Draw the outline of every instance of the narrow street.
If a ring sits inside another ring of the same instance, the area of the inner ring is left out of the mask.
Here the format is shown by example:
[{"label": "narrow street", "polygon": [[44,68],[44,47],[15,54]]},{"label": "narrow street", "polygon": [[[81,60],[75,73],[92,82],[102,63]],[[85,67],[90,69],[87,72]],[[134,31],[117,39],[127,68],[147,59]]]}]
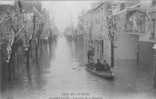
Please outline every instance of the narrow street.
[{"label": "narrow street", "polygon": [[[144,74],[138,71],[134,63],[132,62],[121,62],[119,63],[120,67],[115,67],[114,71],[116,75],[114,80],[107,80],[97,76],[93,75],[85,70],[85,66],[80,63],[80,62],[76,55],[77,52],[75,52],[76,46],[70,42],[64,37],[58,37],[56,47],[53,53],[54,53],[51,60],[50,64],[46,69],[45,68],[43,73],[41,73],[42,77],[43,78],[37,79],[39,78],[33,80],[37,83],[33,83],[33,84],[32,88],[27,89],[29,88],[26,87],[22,90],[14,90],[10,93],[11,92],[7,92],[8,96],[13,97],[10,99],[52,99],[57,97],[74,96],[78,96],[79,98],[79,95],[90,97],[95,96],[100,99],[104,98],[109,99],[124,99],[125,96],[126,98],[127,99],[139,99],[137,98],[146,99],[154,99],[154,95],[152,91],[152,87],[150,82],[148,82],[149,78],[144,72]],[[33,86],[37,86],[38,87],[39,82],[41,87],[33,90]],[[143,75],[137,75],[138,72]],[[80,50],[79,55],[81,51]],[[40,83],[43,82],[45,83]]]},{"label": "narrow street", "polygon": [[[136,68],[134,68],[135,65],[131,63],[132,62],[120,63],[122,67],[122,70],[117,67],[115,71],[117,75],[116,76],[114,81],[110,81],[97,76],[93,75],[85,70],[85,67],[79,63],[75,53],[73,50],[74,47],[70,46],[73,45],[69,43],[65,37],[59,37],[57,43],[55,50],[54,55],[51,60],[50,66],[46,70],[43,75],[45,76],[43,77],[45,82],[41,90],[33,91],[29,91],[32,93],[28,93],[28,99],[33,96],[33,99],[38,99],[39,96],[40,98],[41,99],[47,99],[51,97],[58,97],[63,96],[69,94],[80,94],[80,93],[90,97],[92,96],[105,97],[109,99],[117,99],[117,97],[121,99],[125,97],[128,99],[127,97],[128,95],[130,99],[133,97],[133,99],[141,98],[144,99],[148,99],[154,95],[152,93],[151,95],[150,83],[142,80],[142,82],[136,77],[138,76],[136,73]],[[125,64],[128,64],[125,69],[123,66],[125,66]],[[20,97],[24,96],[22,94],[26,94],[27,93],[22,93]],[[122,72],[124,68],[125,70],[124,71],[126,72]],[[18,99],[19,95],[15,98]],[[134,65],[133,68],[131,65]],[[138,85],[136,84],[139,83]]]},{"label": "narrow street", "polygon": [[[0,99],[155,99],[156,95],[156,37],[156,0],[151,0],[145,3],[144,0],[124,0],[124,2],[121,0],[79,1],[40,1],[34,0],[33,2],[29,2],[22,0],[13,0],[9,1],[0,1],[1,20],[0,29],[0,67],[0,82],[1,86]],[[114,79],[106,79],[106,77],[110,78]]]},{"label": "narrow street", "polygon": [[[58,39],[58,43],[56,49],[55,56],[51,63],[51,66],[49,70],[50,73],[46,75],[48,76],[45,78],[48,80],[47,87],[44,89],[47,89],[47,92],[51,92],[46,96],[55,95],[60,95],[61,93],[76,92],[81,92],[88,93],[92,95],[96,95],[99,94],[103,95],[104,92],[107,95],[112,89],[113,82],[102,79],[98,77],[96,77],[87,72],[86,71],[84,66],[80,66],[80,65],[72,52],[74,52],[67,41],[66,38],[63,37]],[[108,90],[105,90],[106,89]]]},{"label": "narrow street", "polygon": [[[123,68],[125,72],[122,72],[123,70],[118,69],[118,66],[115,71],[118,74],[113,82],[96,76],[86,71],[84,65],[81,65],[78,60],[76,56],[76,54],[74,44],[70,44],[65,37],[59,37],[58,40],[57,46],[55,50],[55,55],[51,61],[50,69],[48,69],[49,73],[46,74],[47,83],[45,88],[46,92],[46,96],[60,96],[66,93],[66,94],[75,93],[85,93],[90,95],[88,96],[103,96],[108,98],[123,97],[128,95],[132,96],[131,95],[135,98],[138,96],[143,98],[150,97],[150,93],[149,95],[146,91],[151,91],[150,87],[150,83],[145,81],[141,83],[138,78],[137,71],[134,63],[129,62],[123,63],[125,62],[120,63],[121,67],[127,64],[126,69],[122,67]],[[139,90],[144,90],[145,92],[142,92]],[[146,86],[141,86],[141,85],[145,85]],[[136,84],[139,83],[138,85]]]}]

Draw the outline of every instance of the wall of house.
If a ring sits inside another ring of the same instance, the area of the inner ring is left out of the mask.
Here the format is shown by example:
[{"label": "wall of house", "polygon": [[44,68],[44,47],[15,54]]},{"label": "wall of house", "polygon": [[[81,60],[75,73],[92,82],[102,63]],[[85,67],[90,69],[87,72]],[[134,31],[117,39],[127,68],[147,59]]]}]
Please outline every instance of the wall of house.
[{"label": "wall of house", "polygon": [[152,65],[153,57],[153,48],[152,50],[153,44],[149,42],[139,42],[139,63],[143,66],[147,66]]},{"label": "wall of house", "polygon": [[137,53],[136,55],[137,49],[137,40],[132,37],[128,34],[124,32],[123,32],[121,33],[120,34],[120,35],[115,45],[117,48],[115,48],[115,59],[120,60],[120,59],[123,60],[136,60],[137,58]]},{"label": "wall of house", "polygon": [[103,55],[104,61],[105,59],[107,63],[110,64],[111,64],[111,48],[110,41],[108,39],[104,39],[103,46]]}]

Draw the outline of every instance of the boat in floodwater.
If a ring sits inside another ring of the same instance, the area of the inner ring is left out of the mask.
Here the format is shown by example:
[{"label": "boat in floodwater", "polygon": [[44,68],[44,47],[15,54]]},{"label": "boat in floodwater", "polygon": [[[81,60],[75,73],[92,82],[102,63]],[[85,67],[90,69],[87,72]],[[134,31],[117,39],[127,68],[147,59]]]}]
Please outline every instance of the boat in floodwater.
[{"label": "boat in floodwater", "polygon": [[[94,65],[95,64],[87,64],[86,66],[86,70],[93,74],[103,78],[109,79],[113,79],[114,77],[114,75],[112,71],[110,70],[106,71],[106,70],[97,71]],[[93,66],[90,66],[91,65]]]}]

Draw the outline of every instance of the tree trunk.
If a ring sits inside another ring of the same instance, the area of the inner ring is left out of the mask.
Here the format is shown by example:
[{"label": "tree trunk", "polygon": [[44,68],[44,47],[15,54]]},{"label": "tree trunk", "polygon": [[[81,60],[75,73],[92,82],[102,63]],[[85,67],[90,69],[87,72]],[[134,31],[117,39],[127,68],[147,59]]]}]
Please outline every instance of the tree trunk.
[{"label": "tree trunk", "polygon": [[31,81],[30,66],[30,61],[29,63],[30,57],[30,47],[26,52],[26,73],[27,71],[28,80]]},{"label": "tree trunk", "polygon": [[113,69],[114,65],[114,42],[115,41],[111,40],[111,66]]},{"label": "tree trunk", "polygon": [[35,44],[36,47],[35,48],[36,60],[36,65],[38,66],[39,65],[38,60],[38,41],[36,41],[36,46]]},{"label": "tree trunk", "polygon": [[14,66],[15,68],[14,64],[14,60],[16,52],[16,46],[15,41],[11,47],[12,51],[10,56],[10,60],[8,64],[8,74],[9,72],[8,77],[9,82],[10,80],[14,80],[15,76],[15,75],[14,69],[15,70]]}]

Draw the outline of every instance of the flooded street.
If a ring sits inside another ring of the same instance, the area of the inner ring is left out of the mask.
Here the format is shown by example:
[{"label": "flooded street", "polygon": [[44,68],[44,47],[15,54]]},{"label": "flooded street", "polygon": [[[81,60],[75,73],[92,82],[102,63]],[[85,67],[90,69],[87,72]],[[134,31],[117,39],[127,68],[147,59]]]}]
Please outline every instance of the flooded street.
[{"label": "flooded street", "polygon": [[[47,0],[43,1],[34,0],[29,2],[22,0],[13,0],[3,1],[0,1],[0,14],[1,18],[0,29],[0,93],[0,99],[139,99],[155,99],[156,95],[156,18],[156,0],[150,0],[144,4],[144,0],[124,0],[124,2],[121,0],[79,1],[51,1]],[[108,78],[114,78],[112,79],[106,79]]]},{"label": "flooded street", "polygon": [[[88,93],[92,95],[100,94],[102,95],[103,93],[107,94],[107,91],[103,92],[102,90],[106,88],[107,90],[108,88],[108,92],[112,90],[111,86],[113,83],[100,78],[96,77],[92,75],[87,72],[86,71],[84,66],[80,66],[80,64],[77,60],[72,53],[73,52],[66,39],[66,38],[63,37],[58,39],[58,43],[56,49],[55,56],[51,63],[51,66],[49,70],[49,72],[51,73],[47,74],[46,80],[47,78],[48,82],[45,89],[47,89],[47,92],[45,92],[50,94],[46,96],[60,95],[61,93],[76,92],[81,92]],[[105,86],[103,85],[107,84],[110,86]],[[102,86],[96,86],[100,84]]]},{"label": "flooded street", "polygon": [[[12,94],[14,98],[12,99],[19,99],[24,96],[25,98],[21,98],[23,99],[49,99],[62,96],[62,97],[71,94],[75,95],[82,94],[85,96],[89,97],[96,96],[100,98],[101,97],[106,97],[106,99],[124,99],[125,96],[126,98],[127,99],[138,99],[136,98],[148,99],[154,97],[152,93],[151,88],[150,82],[146,81],[147,77],[143,77],[146,79],[140,78],[140,82],[138,78],[140,77],[136,72],[136,67],[134,68],[135,65],[130,62],[126,62],[128,64],[125,68],[125,63],[123,62],[120,63],[120,68],[122,67],[124,69],[120,69],[117,66],[115,69],[116,76],[114,81],[104,79],[100,77],[93,75],[85,70],[85,66],[80,63],[79,62],[76,56],[76,51],[72,50],[76,48],[70,45],[73,45],[64,37],[59,37],[56,46],[54,53],[54,55],[51,60],[50,64],[51,65],[47,67],[43,73],[42,81],[44,81],[44,83],[42,83],[42,87],[38,90],[31,89],[31,90],[26,89],[19,92],[19,91],[12,93]],[[37,81],[41,82],[41,79]],[[72,53],[75,52],[75,54]],[[134,65],[133,67],[131,66]],[[17,93],[22,93],[20,94]]]}]

